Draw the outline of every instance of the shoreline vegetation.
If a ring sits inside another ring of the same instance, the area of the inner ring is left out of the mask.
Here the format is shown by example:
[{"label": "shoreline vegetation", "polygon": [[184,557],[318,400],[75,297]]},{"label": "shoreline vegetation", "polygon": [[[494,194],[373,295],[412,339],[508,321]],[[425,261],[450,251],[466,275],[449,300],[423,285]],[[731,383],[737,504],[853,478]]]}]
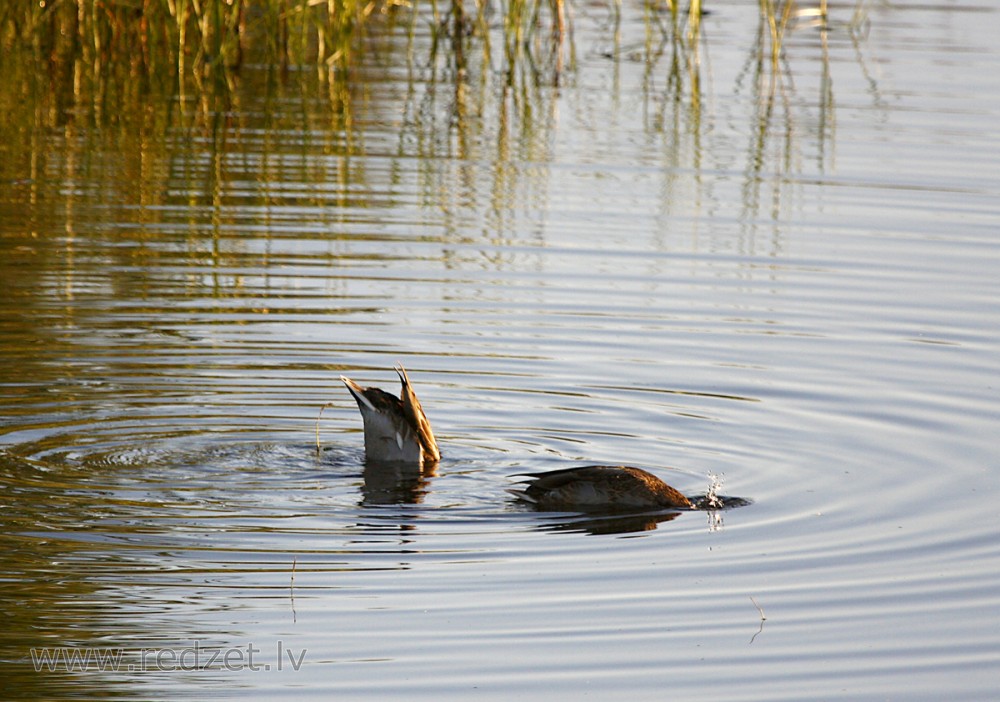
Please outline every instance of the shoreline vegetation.
[{"label": "shoreline vegetation", "polygon": [[[433,35],[432,52],[445,54],[452,69],[464,72],[471,54],[478,52],[485,59],[495,61],[513,84],[515,71],[524,63],[535,81],[557,83],[574,62],[573,19],[580,12],[590,10],[568,0],[270,0],[35,0],[5,3],[0,11],[0,46],[7,57],[18,54],[55,72],[85,73],[95,79],[119,72],[148,84],[171,82],[182,94],[190,81],[197,90],[214,81],[224,84],[246,61],[288,69],[315,66],[321,78],[346,77],[364,45],[369,28],[379,22],[412,33],[417,22],[427,22]],[[759,43],[766,44],[772,69],[777,69],[785,31],[804,20],[824,29],[828,26],[827,0],[758,0],[760,15]],[[700,0],[651,0],[640,5],[648,23],[688,53],[697,49],[702,15],[710,11]],[[615,32],[623,11],[622,0],[608,0],[609,32]],[[852,23],[863,22],[866,0],[859,0]]]},{"label": "shoreline vegetation", "polygon": [[435,38],[435,50],[449,49],[453,63],[461,69],[473,44],[489,54],[491,29],[500,27],[506,39],[504,50],[509,59],[530,43],[540,45],[546,32],[556,45],[564,41],[569,31],[565,0],[509,0],[502,5],[476,0],[469,6],[458,0],[312,0],[37,0],[21,3],[6,3],[0,14],[0,44],[5,52],[26,52],[36,62],[57,68],[78,61],[95,74],[125,65],[131,77],[151,79],[168,76],[201,84],[221,73],[236,71],[247,61],[277,66],[284,70],[313,66],[338,74],[349,70],[370,26],[379,23],[401,24],[411,32],[416,21],[428,21]]},{"label": "shoreline vegetation", "polygon": [[[573,84],[578,67],[575,22],[594,23],[607,38],[581,50],[612,60],[642,61],[649,86],[666,71],[666,91],[697,118],[701,110],[701,52],[708,48],[701,21],[707,14],[732,10],[731,5],[714,8],[698,0],[606,0],[604,5],[575,0],[25,0],[0,3],[0,47],[5,71],[0,76],[0,109],[9,114],[8,126],[22,132],[85,117],[94,125],[133,119],[149,104],[174,104],[181,113],[197,112],[200,124],[235,107],[248,69],[267,78],[267,90],[323,93],[338,126],[350,131],[353,104],[369,87],[368,67],[399,67],[401,57],[411,78],[429,67],[437,80],[455,84],[456,104],[464,104],[468,91],[482,92],[489,84],[528,113],[540,90]],[[792,72],[783,50],[786,34],[801,27],[817,27],[824,64],[827,60],[828,0],[757,0],[758,22],[746,28],[751,47],[746,69],[753,81],[761,118],[767,121]],[[867,28],[869,0],[855,0],[852,17],[836,24],[856,42]],[[621,46],[621,26],[626,13],[640,13],[645,35],[642,46]]]},{"label": "shoreline vegetation", "polygon": [[[495,145],[497,192],[510,192],[521,160],[541,161],[557,117],[558,94],[579,76],[577,56],[640,63],[646,129],[671,143],[670,153],[688,153],[696,170],[704,125],[703,67],[710,45],[702,18],[734,6],[712,7],[700,0],[609,0],[602,6],[575,0],[28,0],[0,3],[0,111],[6,115],[0,127],[0,178],[30,202],[40,201],[47,185],[62,182],[103,154],[141,153],[128,182],[139,183],[143,201],[158,199],[156,184],[180,162],[198,164],[199,149],[209,148],[221,173],[223,152],[261,148],[232,127],[251,123],[266,136],[268,152],[284,137],[297,149],[317,148],[312,140],[322,134],[324,150],[345,156],[340,179],[362,178],[363,161],[347,161],[364,150],[363,131],[354,127],[366,119],[384,119],[382,84],[405,86],[397,102],[401,154],[413,148],[424,157],[464,157],[485,141]],[[808,87],[818,120],[819,153],[811,157],[823,162],[835,136],[834,104],[827,48],[828,29],[850,38],[865,73],[862,42],[870,0],[856,0],[852,16],[831,27],[824,0],[758,0],[757,22],[747,24],[748,53],[735,90],[747,97],[747,211],[763,208],[762,184],[773,170],[774,189],[783,188],[782,174],[796,168],[798,143],[794,99],[804,91],[795,85],[784,39],[791,30],[815,27],[810,44],[822,67],[818,82]],[[622,39],[624,25],[637,26],[633,13],[641,13],[642,34]],[[428,202],[441,197],[428,175]],[[312,127],[301,141],[303,118]],[[192,183],[192,193],[207,186]]]}]

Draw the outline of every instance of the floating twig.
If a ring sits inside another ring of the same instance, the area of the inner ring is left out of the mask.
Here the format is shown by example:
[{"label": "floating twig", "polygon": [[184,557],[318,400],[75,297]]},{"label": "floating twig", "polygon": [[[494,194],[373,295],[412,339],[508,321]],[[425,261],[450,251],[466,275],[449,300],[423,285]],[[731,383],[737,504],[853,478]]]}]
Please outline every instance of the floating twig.
[{"label": "floating twig", "polygon": [[752,637],[749,643],[752,644],[760,633],[763,631],[764,622],[766,621],[766,617],[763,610],[752,595],[748,595],[751,601],[757,609],[760,617],[760,626],[758,630]]},{"label": "floating twig", "polygon": [[334,402],[328,402],[321,407],[318,414],[316,422],[316,450],[318,455],[321,451],[320,436],[319,431],[319,427],[322,416],[323,410],[334,407]]},{"label": "floating twig", "polygon": [[297,557],[293,556],[293,560],[291,572],[289,589],[290,591],[290,600],[293,617],[293,623],[297,623],[297,615],[295,607],[294,590],[295,573],[297,561]]}]

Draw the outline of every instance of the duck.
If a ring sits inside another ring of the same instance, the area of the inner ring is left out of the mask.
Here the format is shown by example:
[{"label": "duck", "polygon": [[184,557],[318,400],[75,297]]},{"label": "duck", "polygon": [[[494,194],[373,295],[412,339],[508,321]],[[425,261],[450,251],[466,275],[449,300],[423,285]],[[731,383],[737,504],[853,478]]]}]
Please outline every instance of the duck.
[{"label": "duck", "polygon": [[[512,476],[525,478],[523,487],[508,489],[517,499],[544,511],[569,510],[608,510],[612,511],[654,509],[688,510],[698,508],[689,498],[648,471],[625,465],[590,465]],[[362,416],[364,427],[366,461],[370,463],[414,464],[422,467],[435,466],[441,456],[433,431],[402,364],[397,362],[395,369],[401,383],[400,397],[376,387],[364,387],[344,375],[339,377],[356,401]]]},{"label": "duck", "polygon": [[364,387],[342,374],[340,378],[356,401],[362,417],[364,428],[366,461],[372,463],[386,463],[409,464],[424,467],[436,464],[441,456],[431,425],[411,384],[407,372],[400,362],[394,367],[402,385],[399,397],[376,387]]},{"label": "duck", "polygon": [[690,499],[655,475],[645,470],[630,466],[592,465],[535,473],[521,474],[526,484],[522,489],[512,488],[507,491],[521,501],[531,504],[540,510],[624,510],[657,509],[687,510],[696,508]]}]

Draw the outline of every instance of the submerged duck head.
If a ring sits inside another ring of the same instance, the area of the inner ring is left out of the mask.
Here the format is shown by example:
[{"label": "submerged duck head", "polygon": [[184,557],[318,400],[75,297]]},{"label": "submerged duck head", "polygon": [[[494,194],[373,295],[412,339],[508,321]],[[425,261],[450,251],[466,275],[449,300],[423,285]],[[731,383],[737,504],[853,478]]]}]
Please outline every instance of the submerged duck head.
[{"label": "submerged duck head", "polygon": [[418,464],[435,463],[440,460],[440,453],[431,426],[411,385],[405,369],[400,363],[395,368],[401,383],[400,397],[375,387],[364,388],[346,376],[340,377],[356,401],[362,416],[364,427],[366,459],[375,462],[390,462]]}]

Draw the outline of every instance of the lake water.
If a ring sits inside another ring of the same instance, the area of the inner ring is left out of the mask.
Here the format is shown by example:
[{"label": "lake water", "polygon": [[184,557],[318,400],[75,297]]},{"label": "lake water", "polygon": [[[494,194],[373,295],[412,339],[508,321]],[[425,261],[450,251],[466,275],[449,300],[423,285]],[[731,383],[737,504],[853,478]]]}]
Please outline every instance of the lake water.
[{"label": "lake water", "polygon": [[[6,93],[0,164],[0,413],[3,696],[14,698],[134,698],[501,699],[984,700],[1000,695],[1000,139],[1000,13],[991,1],[860,5],[832,5],[830,32],[800,25],[786,37],[771,101],[771,66],[755,3],[708,2],[698,45],[674,41],[667,17],[626,2],[617,29],[604,5],[575,4],[561,72],[540,47],[537,82],[523,59],[505,89],[502,50],[474,54],[462,73],[431,53],[427,23],[375,32],[347,90],[308,76],[284,82],[262,66],[244,66],[229,102],[186,96],[115,114],[105,98]],[[738,509],[612,520],[526,510],[507,495],[513,474],[592,463],[623,463],[648,468],[689,495],[719,489],[754,502]],[[394,362],[405,364],[443,449],[437,473],[412,482],[365,471],[360,417],[338,375],[396,391]],[[123,651],[118,670],[35,670],[41,649],[60,655]]]}]

